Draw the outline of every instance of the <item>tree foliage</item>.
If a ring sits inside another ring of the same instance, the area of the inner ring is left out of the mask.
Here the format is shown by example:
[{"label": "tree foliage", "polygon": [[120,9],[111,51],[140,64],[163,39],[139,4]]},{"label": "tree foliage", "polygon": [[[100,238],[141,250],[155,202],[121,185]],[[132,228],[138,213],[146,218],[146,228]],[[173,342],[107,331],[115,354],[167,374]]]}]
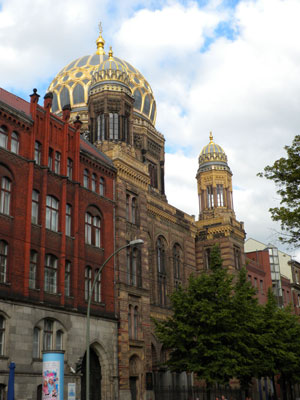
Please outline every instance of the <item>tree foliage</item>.
[{"label": "tree foliage", "polygon": [[154,321],[156,326],[156,334],[165,347],[171,351],[167,364],[171,370],[176,372],[185,371],[196,373],[199,378],[205,380],[207,384],[218,383],[227,383],[233,377],[238,378],[245,389],[254,377],[281,375],[288,376],[294,381],[298,378],[300,370],[300,325],[297,316],[293,315],[290,309],[278,309],[273,293],[269,293],[268,302],[265,306],[259,305],[256,296],[256,291],[247,280],[247,273],[244,267],[235,278],[223,268],[219,248],[214,246],[211,255],[210,271],[196,276],[191,276],[187,288],[180,288],[171,295],[173,314],[165,321]]},{"label": "tree foliage", "polygon": [[263,173],[259,173],[258,175],[274,181],[278,188],[277,193],[280,195],[281,199],[279,207],[270,208],[272,219],[276,221],[280,221],[283,234],[280,239],[283,243],[296,244],[300,244],[300,135],[296,135],[291,146],[284,146],[288,156],[279,159],[271,166],[266,166]]}]

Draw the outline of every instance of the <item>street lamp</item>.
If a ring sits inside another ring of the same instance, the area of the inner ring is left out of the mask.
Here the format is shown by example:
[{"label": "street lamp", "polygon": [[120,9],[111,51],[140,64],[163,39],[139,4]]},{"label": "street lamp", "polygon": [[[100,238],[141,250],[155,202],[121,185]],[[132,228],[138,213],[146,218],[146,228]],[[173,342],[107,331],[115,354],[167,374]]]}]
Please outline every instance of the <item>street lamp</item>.
[{"label": "street lamp", "polygon": [[87,313],[86,326],[86,400],[90,400],[90,310],[93,293],[96,283],[104,267],[109,261],[113,257],[122,250],[126,248],[138,245],[141,245],[145,242],[141,239],[136,239],[131,241],[127,244],[119,248],[110,255],[104,262],[99,269],[94,279],[89,296],[88,301]]}]

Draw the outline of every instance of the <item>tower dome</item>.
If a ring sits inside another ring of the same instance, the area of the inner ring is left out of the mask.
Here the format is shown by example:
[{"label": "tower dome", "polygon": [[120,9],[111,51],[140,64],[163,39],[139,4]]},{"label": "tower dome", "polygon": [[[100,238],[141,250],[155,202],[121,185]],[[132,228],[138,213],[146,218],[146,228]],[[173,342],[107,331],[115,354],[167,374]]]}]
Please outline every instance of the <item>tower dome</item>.
[{"label": "tower dome", "polygon": [[199,156],[198,161],[199,167],[198,171],[203,171],[213,169],[226,170],[230,172],[230,169],[227,163],[227,157],[222,147],[215,143],[214,144],[212,132],[209,137],[210,141],[208,145],[204,146]]},{"label": "tower dome", "polygon": [[102,36],[102,29],[100,25],[100,34],[96,41],[97,49],[94,54],[81,57],[71,62],[60,71],[53,80],[48,88],[53,94],[52,112],[58,114],[62,114],[62,109],[65,105],[70,104],[72,111],[71,115],[75,117],[79,112],[84,123],[87,118],[87,107],[89,90],[94,72],[100,70],[112,70],[126,72],[129,78],[128,86],[131,88],[131,94],[135,100],[133,112],[155,126],[156,114],[156,104],[153,92],[149,84],[142,74],[128,62],[116,57],[111,58],[110,55],[106,55],[104,48],[105,42]]}]

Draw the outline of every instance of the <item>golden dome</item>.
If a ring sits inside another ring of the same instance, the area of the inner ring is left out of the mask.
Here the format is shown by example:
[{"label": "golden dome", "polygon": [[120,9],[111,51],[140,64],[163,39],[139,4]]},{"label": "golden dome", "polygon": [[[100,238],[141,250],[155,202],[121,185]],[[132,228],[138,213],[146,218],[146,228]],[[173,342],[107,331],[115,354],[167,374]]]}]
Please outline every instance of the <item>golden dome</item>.
[{"label": "golden dome", "polygon": [[226,169],[230,171],[227,162],[227,157],[222,147],[215,143],[214,143],[212,134],[210,131],[210,141],[208,145],[204,146],[198,158],[199,168],[202,171],[212,169]]},{"label": "golden dome", "polygon": [[123,60],[113,56],[111,50],[107,56],[104,50],[104,40],[102,37],[102,30],[100,30],[100,34],[96,42],[97,46],[97,50],[94,54],[81,57],[71,62],[60,71],[53,80],[48,88],[53,94],[52,112],[59,114],[62,112],[62,108],[67,104],[71,106],[73,116],[82,110],[87,110],[88,94],[93,72],[102,69],[119,70],[128,74],[131,93],[135,100],[133,111],[143,117],[154,125],[156,118],[156,104],[152,90],[149,84],[140,72],[129,63]]}]

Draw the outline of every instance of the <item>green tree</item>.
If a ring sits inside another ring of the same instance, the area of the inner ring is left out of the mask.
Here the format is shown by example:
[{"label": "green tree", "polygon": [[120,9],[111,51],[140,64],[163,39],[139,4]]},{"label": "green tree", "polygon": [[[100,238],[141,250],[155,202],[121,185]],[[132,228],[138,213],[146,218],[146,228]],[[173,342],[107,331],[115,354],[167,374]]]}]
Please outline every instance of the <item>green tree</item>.
[{"label": "green tree", "polygon": [[272,219],[276,221],[280,221],[283,234],[280,238],[282,242],[296,245],[300,243],[300,135],[296,135],[291,146],[284,146],[288,156],[279,159],[271,166],[266,166],[263,173],[259,173],[258,176],[263,176],[268,179],[274,181],[278,188],[277,193],[281,196],[280,207],[270,208]]},{"label": "green tree", "polygon": [[260,334],[258,342],[258,346],[261,356],[259,363],[259,376],[269,376],[274,380],[275,375],[280,375],[280,384],[284,398],[286,398],[287,388],[292,383],[300,380],[300,329],[299,318],[292,311],[291,307],[283,308],[279,308],[277,304],[276,299],[270,288],[268,294],[268,301],[266,305],[261,308],[262,314],[260,329]]},{"label": "green tree", "polygon": [[[236,294],[233,296],[234,289],[233,276],[229,274],[227,270],[223,268],[219,248],[214,246],[211,253],[210,273],[203,273],[196,277],[192,276],[186,289],[180,288],[171,295],[173,314],[170,318],[163,322],[156,321],[156,332],[160,340],[170,351],[170,357],[167,363],[171,370],[195,372],[199,378],[204,379],[208,385],[215,382],[222,383],[228,383],[229,379],[235,376],[247,382],[252,375],[253,360],[245,362],[245,360],[251,353],[250,345],[255,341],[246,331],[252,325],[242,321],[247,317],[247,312],[251,317],[255,312],[250,311],[251,305],[246,302],[255,294],[245,280],[245,271],[235,285]],[[242,357],[241,353],[245,346],[247,350]],[[242,313],[238,318],[236,313]],[[242,323],[243,329],[239,331]],[[255,300],[253,306],[257,305]]]},{"label": "green tree", "polygon": [[233,371],[234,376],[239,379],[242,386],[246,391],[253,376],[258,376],[258,362],[260,355],[259,349],[257,347],[257,343],[259,336],[259,332],[258,328],[260,324],[260,307],[256,295],[257,291],[248,280],[246,268],[242,268],[236,280],[234,287],[232,302],[233,315],[232,320],[232,325],[235,335],[235,339],[232,345],[234,347],[237,359],[237,367],[235,371]]}]

